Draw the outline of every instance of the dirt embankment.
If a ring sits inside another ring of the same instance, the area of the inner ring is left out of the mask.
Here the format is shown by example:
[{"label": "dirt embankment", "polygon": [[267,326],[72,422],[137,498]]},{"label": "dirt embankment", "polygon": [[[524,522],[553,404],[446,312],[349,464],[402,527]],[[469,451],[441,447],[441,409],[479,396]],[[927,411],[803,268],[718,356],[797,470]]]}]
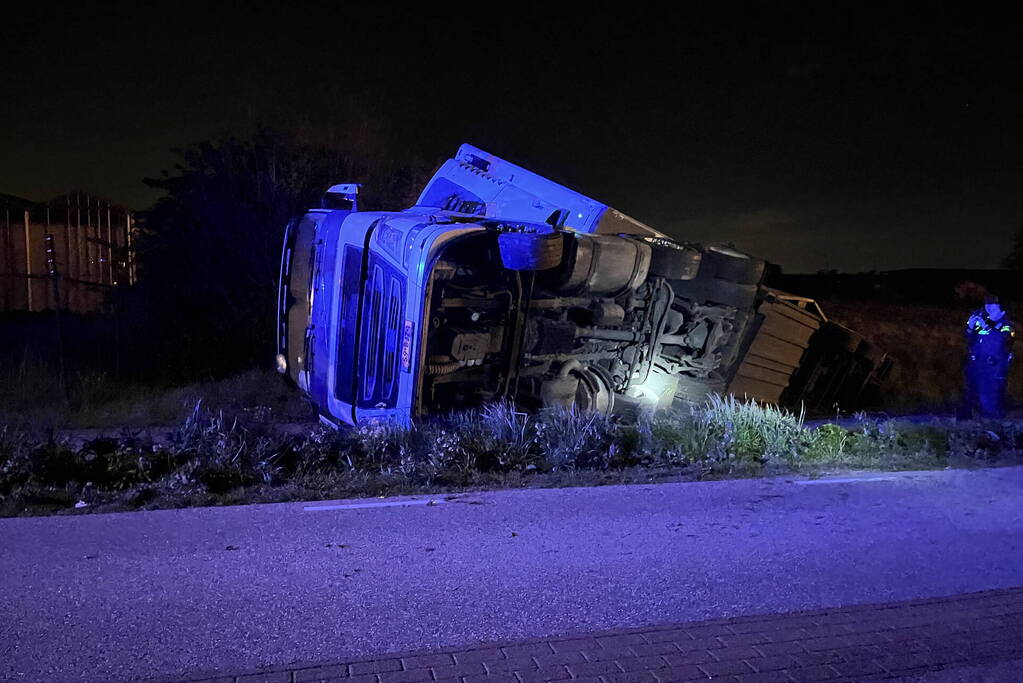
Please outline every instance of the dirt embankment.
[{"label": "dirt embankment", "polygon": [[[897,361],[886,387],[880,409],[898,413],[933,410],[948,411],[958,404],[963,390],[962,360],[965,349],[963,330],[972,308],[968,304],[943,306],[862,301],[828,301],[821,304],[830,318],[857,331],[886,350]],[[1023,367],[1017,361],[1012,368],[1009,381],[1009,399],[1012,404],[1023,404]],[[1009,303],[1007,307],[1010,318],[1015,321],[1023,320],[1023,308]]]}]

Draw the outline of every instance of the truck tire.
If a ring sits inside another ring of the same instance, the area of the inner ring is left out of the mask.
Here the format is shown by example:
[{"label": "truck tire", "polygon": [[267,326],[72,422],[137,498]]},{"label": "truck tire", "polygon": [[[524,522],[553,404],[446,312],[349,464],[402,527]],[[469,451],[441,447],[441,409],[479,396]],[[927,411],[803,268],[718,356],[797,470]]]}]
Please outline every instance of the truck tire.
[{"label": "truck tire", "polygon": [[502,263],[506,269],[518,271],[539,271],[548,270],[557,266],[561,263],[563,252],[563,239],[562,234],[553,230],[543,231],[537,228],[502,232],[498,236],[498,245]]},{"label": "truck tire", "polygon": [[651,260],[649,270],[651,276],[661,277],[672,280],[690,280],[696,277],[699,270],[702,256],[698,250],[668,239],[653,237],[644,237],[640,239],[651,247]]},{"label": "truck tire", "polygon": [[754,284],[740,284],[715,278],[707,279],[671,281],[672,286],[676,296],[688,299],[696,303],[711,303],[740,309],[750,309],[756,301],[759,288]]},{"label": "truck tire", "polygon": [[726,245],[708,245],[702,256],[702,265],[700,275],[744,285],[755,285],[760,283],[763,277],[765,262]]},{"label": "truck tire", "polygon": [[732,338],[722,346],[721,351],[722,359],[719,368],[726,379],[731,379],[734,370],[741,363],[742,359],[739,354],[748,351],[748,343],[753,340],[748,338],[755,325],[758,330],[761,322],[757,317],[757,313],[750,307],[749,309],[738,309],[732,320],[734,333]]},{"label": "truck tire", "polygon": [[615,395],[613,390],[611,377],[607,371],[596,365],[583,366],[574,373],[579,379],[575,400],[575,408],[584,413],[594,412],[604,415],[609,415],[613,412]]}]

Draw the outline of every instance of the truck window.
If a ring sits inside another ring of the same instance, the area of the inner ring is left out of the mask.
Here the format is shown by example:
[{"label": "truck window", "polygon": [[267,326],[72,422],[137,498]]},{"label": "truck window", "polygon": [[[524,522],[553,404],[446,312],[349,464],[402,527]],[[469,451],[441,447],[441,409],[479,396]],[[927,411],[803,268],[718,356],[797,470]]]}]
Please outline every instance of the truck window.
[{"label": "truck window", "polygon": [[482,198],[448,179],[440,178],[432,182],[424,192],[424,196],[420,200],[420,204],[463,213],[482,214],[485,208],[485,203]]}]

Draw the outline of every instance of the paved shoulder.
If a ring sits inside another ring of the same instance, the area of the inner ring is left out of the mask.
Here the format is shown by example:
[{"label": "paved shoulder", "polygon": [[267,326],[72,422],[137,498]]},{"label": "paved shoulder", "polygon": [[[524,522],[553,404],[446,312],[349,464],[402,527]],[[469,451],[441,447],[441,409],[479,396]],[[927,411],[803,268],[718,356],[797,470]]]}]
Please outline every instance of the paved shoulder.
[{"label": "paved shoulder", "polygon": [[599,683],[671,683],[712,679],[734,683],[891,679],[910,681],[1018,680],[1018,661],[1023,655],[1023,587],[935,599],[672,624],[655,627],[578,634],[568,637],[481,644],[471,647],[384,654],[346,661],[173,680],[233,683],[275,682],[400,683],[538,683],[552,681]]},{"label": "paved shoulder", "polygon": [[270,505],[0,520],[0,679],[102,682],[177,675],[199,670],[233,671],[391,652],[734,617],[928,598],[1023,586],[1023,467],[967,472],[887,473],[812,482],[784,479],[490,492],[453,497]]}]

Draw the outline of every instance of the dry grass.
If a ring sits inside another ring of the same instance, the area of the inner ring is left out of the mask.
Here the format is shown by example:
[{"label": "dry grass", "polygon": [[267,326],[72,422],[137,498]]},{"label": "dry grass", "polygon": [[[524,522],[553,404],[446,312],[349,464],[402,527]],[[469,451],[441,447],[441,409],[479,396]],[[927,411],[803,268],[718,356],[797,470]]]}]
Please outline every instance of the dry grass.
[{"label": "dry grass", "polygon": [[[825,309],[830,318],[857,331],[884,349],[897,361],[885,390],[882,408],[892,412],[929,411],[950,411],[959,403],[963,388],[962,359],[965,349],[962,331],[970,312],[968,304],[961,307],[898,304],[866,301],[846,302],[827,302]],[[1023,401],[1023,366],[1017,361],[1010,372],[1009,396],[1015,402]],[[1011,320],[1019,320],[1023,310],[1020,306],[1009,304],[1007,308]]]},{"label": "dry grass", "polygon": [[0,424],[21,426],[37,431],[89,428],[129,428],[170,425],[183,421],[198,401],[210,408],[231,415],[248,412],[261,412],[278,422],[301,422],[315,420],[315,414],[304,399],[282,382],[277,374],[269,370],[251,370],[223,380],[172,387],[156,387],[95,372],[74,373],[69,379],[69,395],[65,397],[55,368],[51,365],[23,358],[19,363],[0,368]]},{"label": "dry grass", "polygon": [[525,415],[507,404],[436,418],[408,428],[389,423],[373,423],[337,432],[318,425],[291,435],[279,431],[264,412],[243,412],[231,417],[197,403],[187,417],[161,440],[130,431],[81,443],[31,434],[18,428],[0,427],[0,515],[44,514],[406,494],[414,492],[438,493],[490,488],[590,485],[635,481],[680,480],[865,469],[892,470],[1017,463],[1023,454],[1023,426],[1018,422],[914,424],[860,418],[851,425],[807,428],[799,417],[778,409],[719,399],[689,410],[624,425],[596,415],[561,411]]},{"label": "dry grass", "polygon": [[[847,469],[909,469],[1020,463],[1023,452],[1023,426],[1015,421],[985,423],[937,420],[925,425],[861,417],[848,424],[808,428],[798,414],[729,399],[631,424],[561,410],[530,416],[503,404],[430,420],[409,429],[382,423],[336,432],[314,425],[309,406],[270,372],[253,371],[219,382],[172,388],[152,388],[95,375],[74,377],[70,402],[65,404],[52,370],[25,362],[0,369],[0,515],[76,512],[75,503],[86,502],[85,511],[228,504],[532,486],[564,486],[763,475],[787,472],[810,474]],[[883,406],[892,413],[952,408],[961,391],[961,329],[968,310],[933,306],[830,302],[827,313],[888,350],[897,361]],[[86,440],[54,437],[62,428],[105,427],[117,436]],[[167,425],[168,437],[157,442],[133,427]],[[1017,364],[1011,376],[1011,396],[1023,399],[1023,371]],[[284,433],[276,426],[283,422],[310,423],[297,433]]]}]

